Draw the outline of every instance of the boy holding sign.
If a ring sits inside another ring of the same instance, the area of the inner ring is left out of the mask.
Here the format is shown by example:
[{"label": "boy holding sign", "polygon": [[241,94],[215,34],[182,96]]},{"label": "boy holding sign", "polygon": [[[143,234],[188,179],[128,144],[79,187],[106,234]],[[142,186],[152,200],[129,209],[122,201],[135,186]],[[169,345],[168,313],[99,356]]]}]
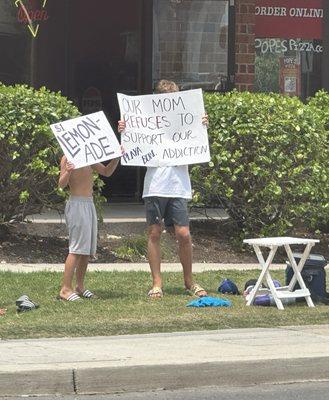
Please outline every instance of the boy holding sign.
[{"label": "boy holding sign", "polygon": [[[65,218],[69,233],[69,253],[66,260],[64,273],[59,298],[63,300],[73,301],[78,300],[82,297],[91,299],[95,295],[83,286],[89,258],[95,256],[97,241],[97,216],[93,201],[93,171],[105,176],[111,176],[116,168],[123,151],[104,113],[100,111],[95,113],[52,124],[51,128],[65,155],[62,157],[60,168],[59,187],[64,188],[69,186],[70,196],[65,208]],[[73,291],[72,282],[76,271],[76,287]],[[111,160],[105,167],[101,162]]]},{"label": "boy holding sign", "polygon": [[[84,288],[84,280],[88,264],[89,258],[95,256],[97,243],[97,217],[93,199],[93,171],[107,177],[111,176],[117,167],[120,158],[113,159],[105,166],[101,163],[76,169],[73,163],[68,161],[67,157],[63,156],[61,161],[60,168],[59,187],[62,188],[69,186],[70,192],[70,196],[65,208],[65,216],[66,222],[69,232],[69,253],[66,259],[64,273],[59,298],[63,300],[72,301],[78,300],[82,297],[90,299],[95,296],[92,292]],[[76,287],[74,291],[72,284],[74,273],[76,271]]]},{"label": "boy holding sign", "polygon": [[[151,270],[153,283],[151,290],[148,292],[148,296],[154,298],[159,298],[163,296],[162,286],[161,271],[160,239],[162,231],[162,221],[163,219],[166,227],[174,227],[175,236],[178,242],[180,260],[183,268],[185,288],[191,293],[199,297],[206,296],[207,292],[199,285],[193,282],[192,273],[192,242],[189,228],[188,207],[188,201],[192,198],[190,178],[187,165],[180,165],[178,166],[154,167],[148,167],[144,181],[143,197],[145,201],[146,211],[146,215],[148,226],[148,258]],[[167,93],[178,92],[179,89],[175,82],[162,80],[157,84],[156,93]],[[126,123],[122,120],[118,122],[118,129],[121,134],[126,129]],[[208,118],[206,114],[203,119],[204,124],[208,124]]]}]

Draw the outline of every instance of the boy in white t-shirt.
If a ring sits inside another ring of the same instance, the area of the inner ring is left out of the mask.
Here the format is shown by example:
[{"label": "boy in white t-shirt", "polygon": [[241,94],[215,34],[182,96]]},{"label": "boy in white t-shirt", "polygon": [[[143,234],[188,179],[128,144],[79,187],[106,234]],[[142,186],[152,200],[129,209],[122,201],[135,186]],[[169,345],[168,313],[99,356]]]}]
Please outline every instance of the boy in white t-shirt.
[{"label": "boy in white t-shirt", "polygon": [[[207,296],[207,292],[199,285],[193,282],[192,273],[192,242],[189,228],[188,205],[188,201],[192,198],[190,178],[187,165],[181,166],[159,167],[148,167],[144,181],[143,197],[145,202],[146,212],[146,217],[148,225],[148,259],[152,275],[153,283],[152,288],[148,293],[148,297],[157,298],[163,297],[161,273],[161,262],[160,241],[162,230],[162,219],[166,227],[174,227],[175,236],[178,243],[178,250],[180,259],[183,269],[185,288],[191,293],[199,297]],[[179,91],[179,89],[175,82],[164,80],[160,80],[156,88],[156,93],[167,93]],[[125,128],[125,121],[118,121],[118,132],[123,132]],[[208,124],[208,118],[206,114],[203,119],[203,123]]]}]

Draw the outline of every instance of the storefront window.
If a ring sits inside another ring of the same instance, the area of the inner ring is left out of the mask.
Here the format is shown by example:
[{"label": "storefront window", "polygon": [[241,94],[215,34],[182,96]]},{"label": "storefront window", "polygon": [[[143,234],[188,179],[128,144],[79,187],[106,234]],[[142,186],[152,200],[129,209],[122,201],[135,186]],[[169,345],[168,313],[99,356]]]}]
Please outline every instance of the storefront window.
[{"label": "storefront window", "polygon": [[0,5],[0,47],[1,51],[0,64],[0,82],[7,84],[24,83],[30,83],[31,56],[31,39],[28,32],[19,19],[18,10],[15,6],[15,2],[11,0],[1,0]]},{"label": "storefront window", "polygon": [[206,90],[224,90],[227,84],[228,44],[228,1],[210,0],[154,0],[153,51],[153,87],[159,79],[168,79],[176,81],[182,89],[201,87]]},{"label": "storefront window", "polygon": [[322,0],[311,0],[306,2],[302,0],[292,0],[288,2],[281,0],[277,1],[273,7],[273,1],[265,0],[257,0],[256,5],[256,23],[255,32],[256,36],[255,43],[256,52],[255,69],[255,91],[266,92],[278,92],[283,94],[305,98],[312,95],[322,87],[321,77],[322,73],[321,68],[323,53],[322,37],[323,33],[323,19],[324,13]]}]

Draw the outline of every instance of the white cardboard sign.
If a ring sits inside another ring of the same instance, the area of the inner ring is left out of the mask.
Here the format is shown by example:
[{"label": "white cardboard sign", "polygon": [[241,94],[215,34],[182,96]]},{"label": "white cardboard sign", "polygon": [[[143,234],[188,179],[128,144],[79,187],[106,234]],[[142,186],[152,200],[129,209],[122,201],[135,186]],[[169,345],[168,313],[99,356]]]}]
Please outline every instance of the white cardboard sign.
[{"label": "white cardboard sign", "polygon": [[79,168],[115,158],[122,155],[121,147],[103,111],[99,111],[91,114],[54,124],[50,126],[64,153],[69,161],[75,165],[75,168]]},{"label": "white cardboard sign", "polygon": [[210,162],[210,156],[207,129],[201,120],[205,113],[201,88],[187,91],[152,95],[134,96],[129,96],[117,93],[121,115],[121,119],[125,121],[126,129],[121,135],[121,140],[125,153],[121,159],[122,165],[156,167],[183,165]]}]

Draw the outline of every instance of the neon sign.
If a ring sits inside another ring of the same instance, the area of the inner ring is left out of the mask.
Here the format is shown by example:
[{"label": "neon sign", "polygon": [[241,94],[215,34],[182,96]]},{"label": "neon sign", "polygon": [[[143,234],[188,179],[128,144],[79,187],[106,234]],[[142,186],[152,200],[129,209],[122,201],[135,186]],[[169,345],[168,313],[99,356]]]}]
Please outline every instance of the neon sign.
[{"label": "neon sign", "polygon": [[15,0],[15,5],[18,9],[17,17],[19,22],[26,24],[32,35],[35,39],[39,31],[40,22],[49,20],[49,16],[47,11],[45,8],[48,0],[42,0],[40,6],[40,7],[35,6],[36,2],[35,0],[23,1],[25,0]]}]

